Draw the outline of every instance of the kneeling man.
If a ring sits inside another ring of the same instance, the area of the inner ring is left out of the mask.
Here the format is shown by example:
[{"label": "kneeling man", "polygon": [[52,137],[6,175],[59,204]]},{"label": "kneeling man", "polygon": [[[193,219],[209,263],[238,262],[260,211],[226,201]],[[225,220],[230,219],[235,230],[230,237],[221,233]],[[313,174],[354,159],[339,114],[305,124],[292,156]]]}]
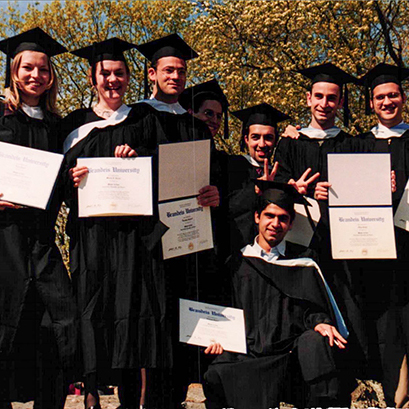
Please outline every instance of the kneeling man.
[{"label": "kneeling man", "polygon": [[[345,355],[348,332],[335,301],[317,264],[311,258],[300,258],[300,247],[284,241],[285,235],[291,228],[295,215],[293,202],[303,200],[292,186],[272,182],[256,181],[270,186],[260,196],[255,218],[259,232],[253,243],[242,249],[240,255],[232,258],[234,306],[244,310],[246,329],[247,355],[224,352],[211,364],[205,376],[204,390],[207,399],[206,404],[207,409],[219,409],[228,407],[239,409],[278,407],[280,402],[292,403],[299,407],[349,406],[349,401],[341,399],[340,371],[337,365],[339,355]],[[219,347],[206,350],[219,353]]]}]

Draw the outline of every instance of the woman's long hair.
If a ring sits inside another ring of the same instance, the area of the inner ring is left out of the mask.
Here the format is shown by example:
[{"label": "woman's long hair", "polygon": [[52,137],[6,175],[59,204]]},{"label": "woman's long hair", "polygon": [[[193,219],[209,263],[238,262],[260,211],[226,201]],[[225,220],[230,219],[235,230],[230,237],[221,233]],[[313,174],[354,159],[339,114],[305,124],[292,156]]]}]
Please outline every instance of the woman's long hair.
[{"label": "woman's long hair", "polygon": [[[11,64],[11,75],[10,86],[5,91],[5,98],[4,102],[6,105],[8,110],[15,112],[20,108],[22,103],[21,94],[19,87],[18,71],[21,63],[23,53],[28,51],[22,51],[16,55]],[[56,104],[58,89],[58,80],[51,62],[49,58],[47,57],[50,74],[50,80],[46,90],[40,98],[40,105],[43,109],[53,113],[57,113]]]}]

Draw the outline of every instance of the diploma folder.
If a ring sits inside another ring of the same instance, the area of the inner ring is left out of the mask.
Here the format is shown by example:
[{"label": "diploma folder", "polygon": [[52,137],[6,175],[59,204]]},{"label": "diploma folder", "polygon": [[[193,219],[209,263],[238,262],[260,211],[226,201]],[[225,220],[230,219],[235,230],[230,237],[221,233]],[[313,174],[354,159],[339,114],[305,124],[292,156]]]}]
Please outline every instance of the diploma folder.
[{"label": "diploma folder", "polygon": [[0,142],[0,193],[3,193],[2,200],[25,206],[37,208],[45,210],[48,206],[53,192],[63,159],[63,155],[41,150],[3,142]]}]

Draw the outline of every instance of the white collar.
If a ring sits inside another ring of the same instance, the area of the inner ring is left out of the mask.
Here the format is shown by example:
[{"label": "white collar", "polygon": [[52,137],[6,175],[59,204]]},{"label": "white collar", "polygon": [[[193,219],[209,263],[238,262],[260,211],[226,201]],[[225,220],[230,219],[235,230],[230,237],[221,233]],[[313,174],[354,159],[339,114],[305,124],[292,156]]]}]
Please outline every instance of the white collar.
[{"label": "white collar", "polygon": [[166,112],[174,114],[179,115],[185,114],[187,111],[178,103],[180,102],[172,103],[166,103],[162,101],[157,100],[152,94],[150,98],[151,99],[145,99],[141,101],[138,101],[138,103],[146,103],[150,105],[155,109],[158,111]]},{"label": "white collar", "polygon": [[[259,163],[252,157],[248,154],[244,154],[243,156],[252,166],[260,168],[264,167],[264,165],[262,165]],[[271,169],[271,165],[270,162],[268,166],[270,170]]]},{"label": "white collar", "polygon": [[22,103],[21,108],[24,112],[26,114],[31,118],[43,120],[44,118],[44,114],[42,108],[39,106],[30,106],[24,103]]},{"label": "white collar", "polygon": [[302,128],[299,132],[307,136],[312,139],[326,139],[336,137],[341,131],[341,129],[335,126],[325,130],[320,129],[312,127],[311,124],[306,128]]},{"label": "white collar", "polygon": [[374,127],[371,130],[371,131],[377,139],[386,139],[392,137],[400,137],[405,132],[409,129],[409,125],[405,123],[402,121],[401,123],[393,127],[389,128],[379,123]]},{"label": "white collar", "polygon": [[242,249],[243,255],[251,257],[256,257],[261,258],[267,262],[271,262],[277,260],[281,256],[285,255],[286,246],[286,242],[283,240],[276,246],[271,249],[269,253],[268,253],[259,245],[258,240],[258,236],[256,236],[253,245],[249,245]]}]

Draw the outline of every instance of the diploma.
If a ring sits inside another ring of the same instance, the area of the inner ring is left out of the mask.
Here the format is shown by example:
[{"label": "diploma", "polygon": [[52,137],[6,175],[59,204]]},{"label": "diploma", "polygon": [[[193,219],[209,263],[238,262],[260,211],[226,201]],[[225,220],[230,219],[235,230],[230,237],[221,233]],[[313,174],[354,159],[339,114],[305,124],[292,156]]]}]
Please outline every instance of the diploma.
[{"label": "diploma", "polygon": [[152,192],[152,166],[150,157],[140,157],[136,158],[79,158],[77,161],[77,166],[86,166],[89,170],[87,176],[82,180],[78,189],[79,217],[116,216],[149,215],[153,215]]},{"label": "diploma", "polygon": [[208,249],[213,248],[213,244],[211,220],[210,208],[198,205],[196,196],[192,198],[159,204],[159,216],[162,223],[166,225],[169,229],[162,237],[163,258],[166,259],[184,255]]},{"label": "diploma", "polygon": [[18,204],[42,209],[46,209],[53,191],[63,158],[63,155],[52,153],[45,151],[2,142],[0,142],[0,193],[3,193],[1,200],[7,201]]},{"label": "diploma", "polygon": [[206,347],[214,343],[220,343],[224,350],[246,354],[247,353],[245,327],[243,310],[203,303],[182,299],[180,299],[180,342]]},{"label": "diploma", "polygon": [[407,231],[409,231],[409,181],[408,181],[397,209],[394,218],[394,222],[395,226],[396,226]]},{"label": "diploma", "polygon": [[302,246],[309,247],[312,238],[315,231],[315,228],[320,218],[320,211],[318,202],[315,200],[310,198],[304,197],[307,202],[311,205],[308,209],[314,225],[314,230],[311,225],[306,212],[304,205],[295,203],[294,207],[296,214],[291,230],[287,233],[286,237],[286,241],[302,245]]},{"label": "diploma", "polygon": [[375,205],[384,206],[392,205],[391,185],[391,166],[389,153],[344,154],[338,153],[328,154],[328,180],[332,185],[329,191],[329,206],[371,206]]},{"label": "diploma", "polygon": [[203,140],[199,141],[184,142],[159,145],[159,201],[164,201],[173,199],[198,195],[199,190],[204,186],[209,185],[210,177],[210,140]]},{"label": "diploma", "polygon": [[329,209],[331,236],[332,255],[334,259],[396,259],[396,251],[393,221],[393,212],[392,207],[361,207],[357,208],[349,207],[335,207]]}]

